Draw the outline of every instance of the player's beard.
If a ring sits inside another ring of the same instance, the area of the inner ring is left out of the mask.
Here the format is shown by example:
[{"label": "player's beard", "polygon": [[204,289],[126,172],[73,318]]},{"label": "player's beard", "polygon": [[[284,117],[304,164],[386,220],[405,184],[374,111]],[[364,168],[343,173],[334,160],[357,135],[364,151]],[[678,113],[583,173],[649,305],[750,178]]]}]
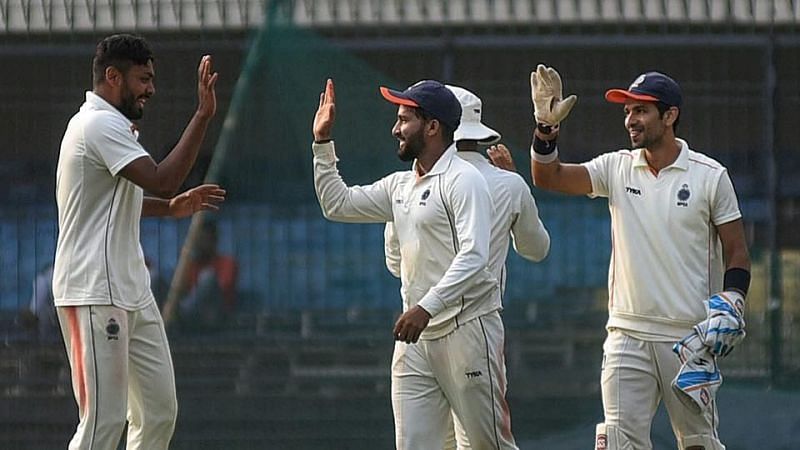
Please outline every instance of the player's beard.
[{"label": "player's beard", "polygon": [[150,96],[144,95],[135,97],[131,91],[126,85],[123,85],[121,103],[118,108],[124,116],[131,120],[137,120],[143,118],[143,107],[138,105],[137,100],[141,98],[147,98]]},{"label": "player's beard", "polygon": [[423,129],[421,127],[417,132],[402,139],[399,146],[397,154],[401,161],[410,162],[416,159],[422,151],[424,147]]},{"label": "player's beard", "polygon": [[665,133],[665,127],[662,126],[657,129],[644,127],[637,127],[636,131],[640,132],[636,140],[631,136],[631,145],[632,149],[639,149],[644,148],[651,149],[657,147],[660,142],[664,139]]}]

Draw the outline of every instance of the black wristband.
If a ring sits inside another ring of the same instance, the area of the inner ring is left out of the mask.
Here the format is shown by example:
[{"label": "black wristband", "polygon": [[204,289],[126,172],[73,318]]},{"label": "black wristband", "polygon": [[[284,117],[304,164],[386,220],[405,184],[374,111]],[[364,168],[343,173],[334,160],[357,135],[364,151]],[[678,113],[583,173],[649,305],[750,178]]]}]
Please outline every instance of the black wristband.
[{"label": "black wristband", "polygon": [[334,139],[324,139],[322,140],[318,140],[320,141],[315,140],[314,143],[317,144],[325,144],[330,142]]},{"label": "black wristband", "polygon": [[557,147],[555,139],[549,141],[540,139],[538,136],[534,135],[533,143],[532,147],[535,153],[542,155],[548,155],[554,152]]},{"label": "black wristband", "polygon": [[744,296],[746,296],[749,288],[751,277],[750,272],[746,269],[734,267],[727,270],[724,275],[724,280],[723,282],[724,290],[734,290],[739,292]]}]

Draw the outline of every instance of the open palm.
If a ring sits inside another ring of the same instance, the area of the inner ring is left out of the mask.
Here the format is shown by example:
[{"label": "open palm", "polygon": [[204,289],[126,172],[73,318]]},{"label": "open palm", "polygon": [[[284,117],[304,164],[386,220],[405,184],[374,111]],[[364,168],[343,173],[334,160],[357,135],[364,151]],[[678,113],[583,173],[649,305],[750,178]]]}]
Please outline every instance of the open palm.
[{"label": "open palm", "polygon": [[315,141],[322,141],[331,139],[331,135],[335,117],[335,95],[333,81],[329,78],[326,83],[326,87],[324,92],[320,94],[320,101],[319,106],[314,118],[313,131]]}]

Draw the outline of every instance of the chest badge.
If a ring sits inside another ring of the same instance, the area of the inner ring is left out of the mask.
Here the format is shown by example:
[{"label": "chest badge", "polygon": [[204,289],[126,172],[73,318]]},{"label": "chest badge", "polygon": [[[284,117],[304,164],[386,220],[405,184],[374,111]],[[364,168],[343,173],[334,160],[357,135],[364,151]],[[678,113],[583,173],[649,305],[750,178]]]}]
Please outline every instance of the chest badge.
[{"label": "chest badge", "polygon": [[683,184],[681,188],[677,194],[677,206],[688,207],[688,200],[691,195],[688,184]]},{"label": "chest badge", "polygon": [[426,201],[430,195],[430,189],[427,189],[422,193],[419,204],[420,206],[424,206],[426,205]]}]

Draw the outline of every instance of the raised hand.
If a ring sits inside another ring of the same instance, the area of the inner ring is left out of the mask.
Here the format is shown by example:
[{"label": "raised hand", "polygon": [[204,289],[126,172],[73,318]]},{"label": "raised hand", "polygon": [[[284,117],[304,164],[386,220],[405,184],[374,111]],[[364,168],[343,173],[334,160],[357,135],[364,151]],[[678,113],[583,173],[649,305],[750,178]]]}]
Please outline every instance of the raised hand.
[{"label": "raised hand", "polygon": [[555,126],[565,119],[577,100],[577,96],[571,95],[567,98],[563,100],[562,85],[562,81],[560,76],[555,69],[539,64],[536,70],[531,73],[531,93],[534,106],[535,116],[536,122],[550,126]]},{"label": "raised hand", "polygon": [[201,59],[198,68],[198,102],[197,113],[208,120],[215,115],[217,106],[215,90],[215,85],[218,78],[218,73],[212,71],[212,59],[210,55],[204,55]]},{"label": "raised hand", "polygon": [[193,214],[201,211],[210,210],[215,211],[219,209],[218,205],[225,200],[226,191],[215,184],[204,184],[188,190],[170,199],[169,204],[170,215],[175,218],[180,218],[187,217]]},{"label": "raised hand", "polygon": [[332,130],[335,118],[335,95],[333,81],[329,78],[326,83],[325,91],[320,94],[320,99],[319,106],[314,118],[313,129],[314,140],[318,142],[331,139]]},{"label": "raised hand", "polygon": [[512,157],[507,147],[502,144],[490,146],[487,150],[487,154],[492,165],[505,170],[513,172],[516,172],[516,168]]}]

